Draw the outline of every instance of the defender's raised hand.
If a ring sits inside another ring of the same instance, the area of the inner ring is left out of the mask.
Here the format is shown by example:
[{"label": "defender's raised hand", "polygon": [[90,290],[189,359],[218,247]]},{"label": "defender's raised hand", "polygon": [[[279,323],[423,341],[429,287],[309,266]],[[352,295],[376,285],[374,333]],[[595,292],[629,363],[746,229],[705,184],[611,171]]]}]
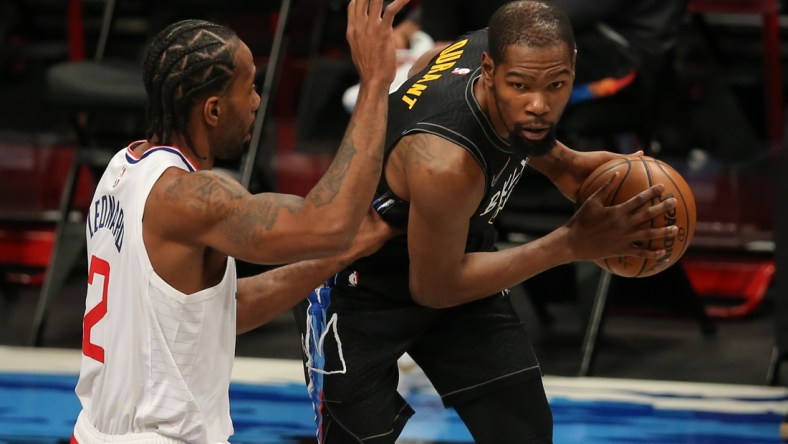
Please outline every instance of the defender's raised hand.
[{"label": "defender's raised hand", "polygon": [[396,68],[396,62],[393,27],[393,20],[395,16],[410,0],[395,0],[383,9],[383,0],[352,0],[348,7],[348,23],[346,35],[351,51],[353,61],[358,71],[362,86],[365,82],[378,81],[383,83],[388,87],[394,79]]}]

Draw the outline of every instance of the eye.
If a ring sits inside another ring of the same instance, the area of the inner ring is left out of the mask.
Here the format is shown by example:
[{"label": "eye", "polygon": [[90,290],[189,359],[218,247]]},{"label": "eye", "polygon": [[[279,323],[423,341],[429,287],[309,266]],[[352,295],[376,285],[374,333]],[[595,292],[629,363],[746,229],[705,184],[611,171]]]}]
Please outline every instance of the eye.
[{"label": "eye", "polygon": [[565,86],[566,82],[564,81],[558,81],[556,82],[552,82],[551,85],[551,89],[556,90],[562,89]]},{"label": "eye", "polygon": [[523,90],[527,89],[526,85],[524,83],[516,82],[509,83],[514,89]]}]

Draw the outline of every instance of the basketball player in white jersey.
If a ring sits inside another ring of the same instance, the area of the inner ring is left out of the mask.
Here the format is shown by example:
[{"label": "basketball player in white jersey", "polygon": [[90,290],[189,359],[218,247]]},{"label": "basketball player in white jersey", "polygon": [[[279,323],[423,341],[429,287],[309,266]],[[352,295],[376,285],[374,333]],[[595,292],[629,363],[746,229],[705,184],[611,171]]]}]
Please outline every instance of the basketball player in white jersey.
[{"label": "basketball player in white jersey", "polygon": [[[382,0],[352,0],[348,8],[348,42],[363,85],[357,108],[331,167],[305,198],[275,194],[251,195],[234,179],[211,171],[215,159],[238,157],[249,138],[260,99],[254,87],[255,68],[250,50],[230,29],[196,19],[175,23],[160,33],[146,51],[143,74],[149,99],[147,140],[136,141],[115,155],[100,180],[87,216],[89,277],[83,331],[83,359],[76,391],[83,407],[76,424],[72,442],[225,443],[233,433],[228,392],[237,334],[260,325],[293,306],[320,282],[357,257],[373,252],[392,233],[369,208],[381,169],[389,87],[396,69],[392,30],[393,17],[408,0],[396,0],[384,9]],[[236,281],[234,258],[267,265],[314,259],[262,275]],[[303,266],[326,273],[315,281],[282,279]]]}]

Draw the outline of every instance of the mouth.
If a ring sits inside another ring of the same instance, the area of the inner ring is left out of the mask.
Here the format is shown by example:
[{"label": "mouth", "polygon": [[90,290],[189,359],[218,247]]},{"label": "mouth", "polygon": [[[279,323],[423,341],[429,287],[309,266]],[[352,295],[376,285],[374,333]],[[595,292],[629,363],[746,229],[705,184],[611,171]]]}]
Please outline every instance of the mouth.
[{"label": "mouth", "polygon": [[548,133],[551,127],[547,126],[542,127],[521,127],[519,131],[523,138],[530,140],[540,140],[544,138]]}]

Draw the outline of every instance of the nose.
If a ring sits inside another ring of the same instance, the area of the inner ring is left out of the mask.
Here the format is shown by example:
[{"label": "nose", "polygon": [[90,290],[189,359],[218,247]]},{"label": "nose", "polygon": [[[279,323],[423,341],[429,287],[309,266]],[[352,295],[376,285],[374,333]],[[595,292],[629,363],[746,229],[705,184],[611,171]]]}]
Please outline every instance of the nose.
[{"label": "nose", "polygon": [[546,114],[550,111],[550,107],[546,98],[544,94],[540,92],[535,92],[530,94],[527,100],[525,110],[529,114],[539,116]]}]

